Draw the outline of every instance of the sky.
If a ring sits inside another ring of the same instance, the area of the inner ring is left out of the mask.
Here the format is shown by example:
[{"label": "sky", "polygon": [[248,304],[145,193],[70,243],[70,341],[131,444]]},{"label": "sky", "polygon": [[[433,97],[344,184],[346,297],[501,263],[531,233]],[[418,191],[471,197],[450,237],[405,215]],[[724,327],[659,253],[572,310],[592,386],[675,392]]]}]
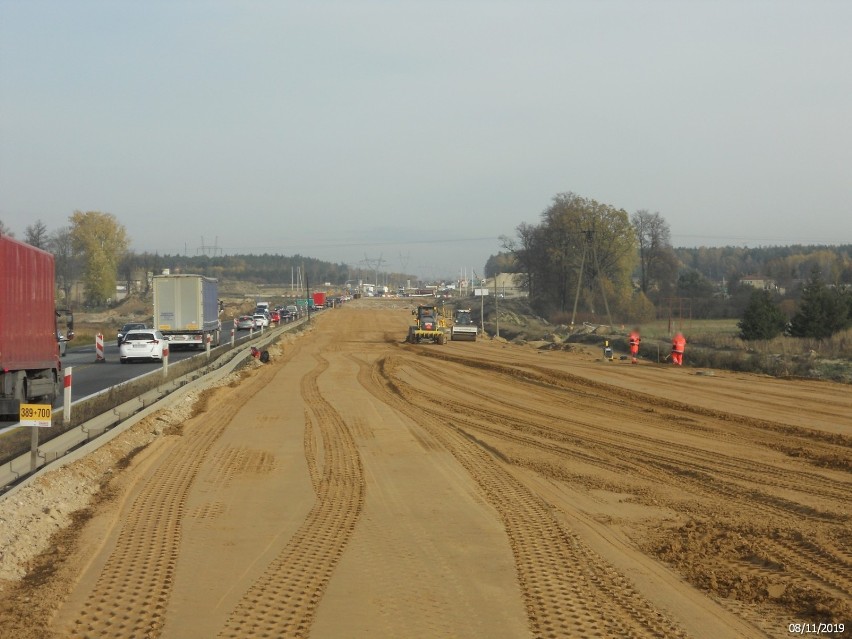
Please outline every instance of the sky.
[{"label": "sky", "polygon": [[55,231],[77,210],[110,213],[125,227],[133,250],[169,254],[294,254],[429,278],[478,273],[522,223],[538,224],[555,195],[568,192],[625,210],[657,212],[668,222],[674,246],[852,244],[852,1],[742,0],[452,0],[325,0],[318,2],[235,0],[0,0],[0,220],[20,238],[36,219]]}]

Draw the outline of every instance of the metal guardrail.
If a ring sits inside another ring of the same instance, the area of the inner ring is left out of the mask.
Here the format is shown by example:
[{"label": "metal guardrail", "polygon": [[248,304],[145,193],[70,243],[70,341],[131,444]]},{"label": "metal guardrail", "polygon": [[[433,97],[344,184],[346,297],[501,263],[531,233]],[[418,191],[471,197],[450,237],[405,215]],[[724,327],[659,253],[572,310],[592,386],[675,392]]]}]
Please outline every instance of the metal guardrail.
[{"label": "metal guardrail", "polygon": [[[112,407],[94,417],[39,445],[36,451],[20,455],[0,466],[0,498],[12,493],[14,489],[46,467],[59,461],[70,462],[76,451],[85,454],[102,445],[149,414],[164,407],[166,400],[176,401],[193,387],[209,382],[212,376],[223,377],[251,358],[251,351],[246,347],[249,340],[254,347],[268,346],[285,332],[306,323],[307,317],[264,332],[261,336],[247,336],[236,341],[233,347],[228,343],[225,351],[209,362],[200,353],[198,366],[180,377],[163,383],[150,390]],[[72,408],[95,400],[130,382],[124,382],[120,385],[99,392],[73,402]],[[130,381],[135,382],[152,375],[162,375],[162,371],[154,370]]]}]

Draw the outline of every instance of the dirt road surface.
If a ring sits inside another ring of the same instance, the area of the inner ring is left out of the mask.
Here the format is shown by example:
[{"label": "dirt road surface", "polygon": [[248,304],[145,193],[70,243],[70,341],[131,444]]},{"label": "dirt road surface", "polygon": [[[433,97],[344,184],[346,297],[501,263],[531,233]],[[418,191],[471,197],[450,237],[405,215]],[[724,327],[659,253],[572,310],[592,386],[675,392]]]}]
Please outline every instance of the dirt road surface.
[{"label": "dirt road surface", "polygon": [[[39,496],[85,480],[99,485],[89,505],[58,530],[41,554],[25,562],[26,578],[5,580],[0,613],[0,636],[17,638],[357,638],[682,637],[725,639],[806,635],[849,637],[852,618],[852,392],[848,386],[619,361],[605,362],[593,351],[544,350],[487,340],[414,345],[402,343],[411,317],[404,302],[361,302],[316,315],[311,329],[276,348],[269,364],[253,366],[230,384],[208,391],[179,427],[162,427],[168,415],[154,416],[125,434],[147,434],[146,445],[125,444],[120,461],[83,460],[40,479]],[[3,503],[3,524],[13,524],[13,513]]]}]

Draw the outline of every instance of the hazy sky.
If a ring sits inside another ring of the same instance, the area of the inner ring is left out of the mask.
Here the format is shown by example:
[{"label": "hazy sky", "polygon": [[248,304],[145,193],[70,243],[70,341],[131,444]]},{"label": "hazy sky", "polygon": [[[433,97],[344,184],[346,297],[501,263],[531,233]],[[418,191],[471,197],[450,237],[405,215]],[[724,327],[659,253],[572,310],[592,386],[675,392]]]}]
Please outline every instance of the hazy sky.
[{"label": "hazy sky", "polygon": [[225,253],[296,253],[353,265],[382,258],[382,270],[400,270],[432,277],[481,267],[521,222],[537,223],[555,194],[569,191],[625,210],[658,212],[669,222],[674,245],[852,244],[852,1],[525,0],[241,1],[0,0],[0,220],[21,238],[27,225],[40,218],[51,230],[66,225],[73,210],[109,212],[125,226],[135,251],[198,254],[203,244]]}]

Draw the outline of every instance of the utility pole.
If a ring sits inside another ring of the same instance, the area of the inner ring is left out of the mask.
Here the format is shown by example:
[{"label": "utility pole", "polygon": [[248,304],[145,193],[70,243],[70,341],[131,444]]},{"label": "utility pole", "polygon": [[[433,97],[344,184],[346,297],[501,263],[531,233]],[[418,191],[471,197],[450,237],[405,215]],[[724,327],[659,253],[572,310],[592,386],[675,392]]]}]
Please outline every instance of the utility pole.
[{"label": "utility pole", "polygon": [[486,280],[484,277],[480,279],[472,268],[472,275],[473,281],[477,283],[480,286],[474,285],[474,294],[479,296],[481,304],[480,315],[480,332],[484,338],[486,334],[484,328],[484,293],[487,293],[486,284]]},{"label": "utility pole", "polygon": [[498,294],[497,275],[495,272],[494,279],[495,301],[495,334],[498,339],[500,337],[499,330],[499,325],[498,302]]},{"label": "utility pole", "polygon": [[307,320],[310,324],[311,314],[311,310],[312,300],[310,290],[309,277],[306,271],[305,276],[306,295],[307,301]]},{"label": "utility pole", "polygon": [[[480,316],[481,324],[480,330],[484,338],[485,335],[484,324],[484,295],[480,294],[481,304],[481,312]],[[483,282],[484,284],[484,279]]]}]

